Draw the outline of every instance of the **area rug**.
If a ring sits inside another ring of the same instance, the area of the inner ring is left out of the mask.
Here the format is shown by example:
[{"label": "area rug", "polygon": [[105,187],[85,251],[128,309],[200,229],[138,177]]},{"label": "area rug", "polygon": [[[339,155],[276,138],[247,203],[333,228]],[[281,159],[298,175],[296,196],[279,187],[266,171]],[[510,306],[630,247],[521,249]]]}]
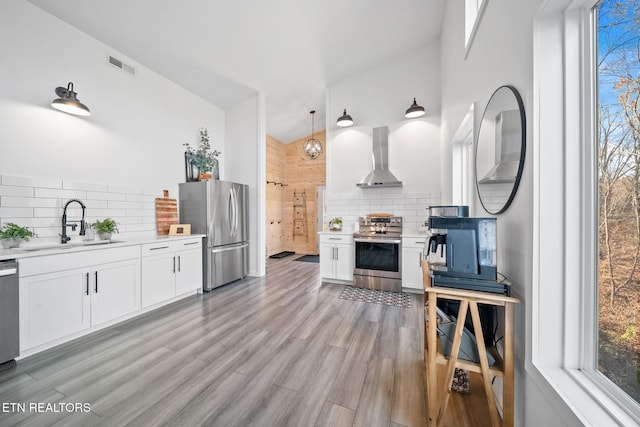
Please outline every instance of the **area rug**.
[{"label": "area rug", "polygon": [[296,258],[295,261],[301,261],[306,262],[319,263],[319,255],[303,255],[303,256]]},{"label": "area rug", "polygon": [[339,299],[343,299],[366,302],[406,308],[412,308],[412,298],[409,294],[400,292],[394,292],[359,288],[352,286],[346,286],[339,296]]},{"label": "area rug", "polygon": [[282,258],[295,254],[295,252],[291,251],[283,251],[269,256],[269,258],[272,258],[277,259]]}]

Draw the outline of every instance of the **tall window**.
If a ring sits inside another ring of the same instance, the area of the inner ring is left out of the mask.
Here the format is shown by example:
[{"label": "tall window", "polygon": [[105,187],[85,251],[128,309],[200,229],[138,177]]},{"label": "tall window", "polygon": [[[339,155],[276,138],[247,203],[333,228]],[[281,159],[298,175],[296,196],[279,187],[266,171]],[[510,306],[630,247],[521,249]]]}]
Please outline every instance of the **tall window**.
[{"label": "tall window", "polygon": [[598,233],[599,242],[598,277],[598,336],[597,369],[636,401],[640,403],[640,0],[603,0],[596,6],[597,22],[597,43],[599,130],[598,165],[599,214]]},{"label": "tall window", "polygon": [[467,54],[472,43],[485,7],[489,0],[465,0],[465,46]]}]

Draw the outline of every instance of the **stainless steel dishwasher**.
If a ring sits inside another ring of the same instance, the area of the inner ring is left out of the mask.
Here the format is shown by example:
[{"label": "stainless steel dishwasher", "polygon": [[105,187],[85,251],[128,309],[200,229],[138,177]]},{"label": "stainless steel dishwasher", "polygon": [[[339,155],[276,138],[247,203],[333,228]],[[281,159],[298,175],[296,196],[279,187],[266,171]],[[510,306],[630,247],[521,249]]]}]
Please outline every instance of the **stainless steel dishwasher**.
[{"label": "stainless steel dishwasher", "polygon": [[0,261],[0,371],[12,366],[16,363],[13,359],[19,355],[19,296],[18,273],[18,262],[14,259]]}]

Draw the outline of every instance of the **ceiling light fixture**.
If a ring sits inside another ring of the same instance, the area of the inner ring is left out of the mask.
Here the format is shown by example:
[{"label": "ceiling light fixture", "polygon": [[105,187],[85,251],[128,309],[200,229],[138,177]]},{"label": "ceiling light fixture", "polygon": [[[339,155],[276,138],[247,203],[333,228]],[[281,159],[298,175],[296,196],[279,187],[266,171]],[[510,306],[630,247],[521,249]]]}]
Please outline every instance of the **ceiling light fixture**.
[{"label": "ceiling light fixture", "polygon": [[314,118],[315,110],[310,111],[312,122],[312,132],[311,137],[304,143],[303,150],[307,158],[312,160],[316,159],[322,155],[323,150],[322,145],[320,141],[314,138]]},{"label": "ceiling light fixture", "polygon": [[345,127],[350,126],[353,124],[353,120],[351,116],[347,114],[346,109],[344,109],[343,115],[338,118],[337,121],[337,125],[341,127]]},{"label": "ceiling light fixture", "polygon": [[414,96],[413,104],[406,110],[405,117],[410,118],[414,118],[422,116],[425,114],[425,108],[417,104],[416,99]]},{"label": "ceiling light fixture", "polygon": [[77,94],[74,90],[73,83],[69,81],[67,88],[61,87],[57,87],[55,91],[59,98],[54,100],[51,105],[58,110],[71,114],[85,116],[89,116],[91,113],[88,107],[80,102],[77,98]]}]

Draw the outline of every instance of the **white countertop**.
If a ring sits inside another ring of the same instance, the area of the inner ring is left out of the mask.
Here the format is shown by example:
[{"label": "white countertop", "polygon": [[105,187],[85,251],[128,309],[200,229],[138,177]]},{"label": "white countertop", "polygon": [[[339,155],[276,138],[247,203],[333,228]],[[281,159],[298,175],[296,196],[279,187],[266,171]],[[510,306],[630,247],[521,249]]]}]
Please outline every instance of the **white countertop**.
[{"label": "white countertop", "polygon": [[8,249],[0,248],[0,260],[25,258],[63,253],[82,252],[87,251],[121,247],[160,242],[171,240],[182,240],[192,238],[202,238],[206,236],[202,234],[195,234],[183,236],[151,235],[123,236],[121,239],[117,234],[108,244],[97,240],[84,242],[80,241],[64,244],[57,244],[50,241],[46,243],[39,243],[37,238],[23,244],[18,248]]},{"label": "white countertop", "polygon": [[[403,238],[411,238],[426,239],[426,232],[421,232],[417,230],[413,231],[403,232],[401,236]],[[323,231],[317,233],[320,235],[353,235],[353,230],[346,231],[345,229],[341,231]]]}]

